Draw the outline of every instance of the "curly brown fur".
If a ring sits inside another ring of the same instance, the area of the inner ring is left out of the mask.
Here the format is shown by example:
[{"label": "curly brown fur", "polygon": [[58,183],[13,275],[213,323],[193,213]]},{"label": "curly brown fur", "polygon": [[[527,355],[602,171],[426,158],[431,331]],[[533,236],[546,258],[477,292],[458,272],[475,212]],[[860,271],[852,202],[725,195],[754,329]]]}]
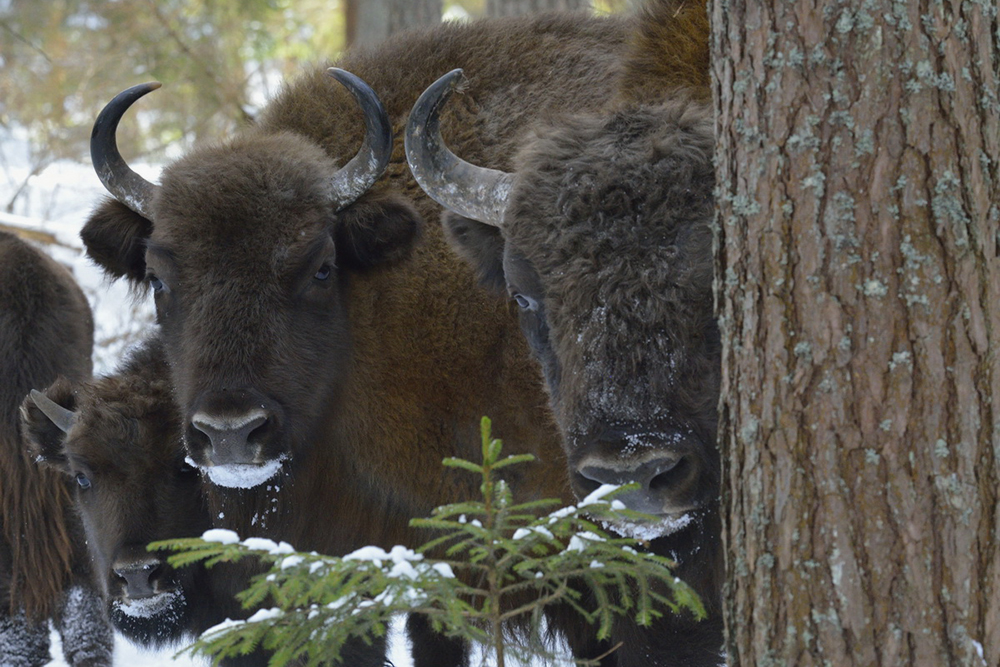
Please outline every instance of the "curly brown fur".
[{"label": "curly brown fur", "polygon": [[18,424],[18,409],[24,396],[32,389],[47,386],[61,373],[82,380],[90,375],[93,325],[90,309],[83,294],[66,269],[40,251],[8,233],[0,232],[0,378],[0,490],[0,520],[3,524],[3,538],[10,547],[11,570],[0,573],[0,577],[10,577],[9,598],[2,602],[13,613],[22,606],[33,623],[52,615],[64,586],[68,583],[74,563],[73,522],[65,480],[50,471],[42,471],[24,454]]},{"label": "curly brown fur", "polygon": [[711,100],[710,49],[711,30],[706,2],[702,0],[651,0],[641,6],[637,29],[631,39],[619,98],[626,103],[658,102],[673,90],[684,89],[700,100],[707,102]]},{"label": "curly brown fur", "polygon": [[[548,297],[546,305],[555,353],[561,364],[560,406],[573,411],[556,414],[569,433],[587,428],[591,422],[611,417],[656,419],[661,413],[714,414],[715,396],[704,388],[704,379],[714,375],[704,331],[713,324],[711,252],[714,172],[711,160],[713,145],[711,113],[704,105],[675,99],[664,104],[605,115],[565,118],[556,126],[540,128],[521,154],[518,172],[520,180],[506,214],[506,242],[521,251],[539,275]],[[634,384],[635,377],[648,378],[652,384]],[[666,396],[677,405],[663,404]]]}]

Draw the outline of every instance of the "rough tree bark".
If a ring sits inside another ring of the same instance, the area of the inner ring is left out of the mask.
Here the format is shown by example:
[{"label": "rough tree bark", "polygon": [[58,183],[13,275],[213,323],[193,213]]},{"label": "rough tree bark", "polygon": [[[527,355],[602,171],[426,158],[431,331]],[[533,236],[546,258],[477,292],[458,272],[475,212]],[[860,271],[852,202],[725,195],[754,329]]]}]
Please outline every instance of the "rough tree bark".
[{"label": "rough tree bark", "polygon": [[717,296],[724,345],[720,444],[725,462],[723,498],[728,559],[727,638],[730,666],[893,666],[1000,665],[1000,214],[1000,32],[996,0],[882,0],[815,2],[712,0],[713,48],[718,141],[719,224]]},{"label": "rough tree bark", "polygon": [[592,0],[486,0],[486,16],[512,16],[544,11],[557,10],[589,10],[592,6]]},{"label": "rough tree bark", "polygon": [[442,14],[442,0],[345,0],[345,18],[346,30],[345,41],[347,46],[358,45],[370,45],[380,42],[393,33],[406,28],[424,25],[432,25],[440,22]]}]

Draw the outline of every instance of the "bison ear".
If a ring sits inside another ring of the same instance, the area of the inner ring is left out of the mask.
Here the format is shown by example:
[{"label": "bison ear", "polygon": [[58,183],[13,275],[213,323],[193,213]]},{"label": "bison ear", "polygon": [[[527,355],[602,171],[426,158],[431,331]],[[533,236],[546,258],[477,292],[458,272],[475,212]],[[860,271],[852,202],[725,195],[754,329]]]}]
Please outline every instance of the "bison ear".
[{"label": "bison ear", "polygon": [[[58,426],[38,407],[30,394],[21,403],[21,424],[23,440],[28,456],[37,462],[68,473],[69,469],[64,451],[66,433]],[[70,411],[75,410],[76,399],[71,382],[63,376],[59,376],[55,382],[41,393],[56,404]]]},{"label": "bison ear", "polygon": [[479,222],[447,210],[442,216],[442,223],[447,241],[458,254],[474,268],[479,282],[483,287],[506,295],[506,283],[503,266],[503,258],[505,242],[499,227]]},{"label": "bison ear", "polygon": [[116,278],[124,277],[134,284],[141,283],[145,277],[145,253],[146,243],[152,231],[152,222],[137,214],[115,199],[107,197],[92,214],[82,229],[80,234],[89,257],[104,269],[106,273]]},{"label": "bison ear", "polygon": [[408,257],[418,238],[423,224],[419,214],[409,201],[398,195],[391,194],[363,198],[338,214],[335,231],[338,265],[349,269],[364,270],[381,264],[399,261]]}]

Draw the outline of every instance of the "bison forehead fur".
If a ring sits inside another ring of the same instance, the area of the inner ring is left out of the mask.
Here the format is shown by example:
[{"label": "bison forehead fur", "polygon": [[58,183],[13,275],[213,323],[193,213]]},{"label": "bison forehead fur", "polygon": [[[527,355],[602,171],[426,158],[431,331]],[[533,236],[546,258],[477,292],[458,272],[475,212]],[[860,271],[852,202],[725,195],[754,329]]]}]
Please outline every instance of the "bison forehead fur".
[{"label": "bison forehead fur", "polygon": [[[153,241],[168,244],[184,243],[186,248],[201,249],[218,257],[219,243],[237,242],[249,252],[260,245],[259,251],[285,252],[305,229],[313,236],[332,222],[331,182],[329,177],[338,165],[317,145],[296,134],[280,133],[253,133],[239,137],[225,145],[195,150],[164,170],[161,195],[155,205],[163,224],[154,226]],[[277,265],[283,257],[277,253],[270,264]]]},{"label": "bison forehead fur", "polygon": [[554,352],[560,366],[558,412],[568,431],[587,427],[589,420],[651,421],[670,415],[699,415],[706,424],[713,422],[717,391],[712,289],[713,272],[711,223],[713,212],[712,120],[709,108],[683,99],[652,106],[633,107],[605,116],[580,116],[553,128],[542,128],[519,156],[518,183],[506,214],[504,233],[509,243],[526,257],[540,277]]}]

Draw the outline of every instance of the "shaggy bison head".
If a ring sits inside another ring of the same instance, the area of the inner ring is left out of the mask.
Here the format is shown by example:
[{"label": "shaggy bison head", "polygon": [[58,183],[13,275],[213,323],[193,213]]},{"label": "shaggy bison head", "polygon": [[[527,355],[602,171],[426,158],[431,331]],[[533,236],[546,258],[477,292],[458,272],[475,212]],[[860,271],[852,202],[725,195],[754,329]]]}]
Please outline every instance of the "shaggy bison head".
[{"label": "shaggy bison head", "polygon": [[197,601],[207,593],[206,572],[199,566],[175,570],[167,564],[164,555],[147,551],[150,541],[199,535],[209,527],[208,512],[201,495],[199,473],[184,461],[180,419],[173,404],[165,364],[156,362],[157,355],[144,354],[128,372],[75,386],[63,377],[43,392],[34,391],[22,404],[22,421],[30,453],[41,463],[75,478],[75,502],[82,520],[96,578],[109,602],[109,614],[116,627],[132,640],[147,646],[174,642],[189,630],[191,616],[203,605]]},{"label": "shaggy bison head", "polygon": [[149,183],[130,170],[118,153],[114,137],[119,118],[133,102],[159,84],[140,85],[121,94],[106,107],[95,124],[92,153],[96,170],[115,199],[104,202],[81,231],[90,256],[114,277],[127,277],[134,285],[152,291],[182,415],[184,437],[192,459],[217,485],[248,488],[261,484],[281,469],[284,461],[311,443],[348,373],[349,340],[345,296],[352,276],[406,256],[417,234],[420,218],[408,202],[397,196],[367,192],[386,168],[391,150],[391,127],[384,109],[372,89],[345,71],[331,69],[328,73],[347,88],[363,109],[366,133],[359,153],[341,168],[319,144],[293,132],[250,128],[223,144],[195,150],[166,168],[159,185]]},{"label": "shaggy bison head", "polygon": [[639,483],[639,489],[619,497],[632,509],[661,517],[655,533],[662,534],[682,528],[699,509],[712,506],[718,494],[719,462],[715,441],[721,353],[712,295],[713,141],[711,111],[703,105],[681,100],[657,106],[637,106],[599,115],[571,116],[535,130],[518,157],[514,174],[479,168],[452,154],[441,142],[436,117],[462,75],[457,69],[429,88],[413,109],[407,131],[407,156],[415,177],[428,194],[451,211],[443,220],[450,242],[477,270],[482,283],[507,293],[520,306],[522,329],[542,367],[567,450],[571,483],[581,497],[603,484]]}]

